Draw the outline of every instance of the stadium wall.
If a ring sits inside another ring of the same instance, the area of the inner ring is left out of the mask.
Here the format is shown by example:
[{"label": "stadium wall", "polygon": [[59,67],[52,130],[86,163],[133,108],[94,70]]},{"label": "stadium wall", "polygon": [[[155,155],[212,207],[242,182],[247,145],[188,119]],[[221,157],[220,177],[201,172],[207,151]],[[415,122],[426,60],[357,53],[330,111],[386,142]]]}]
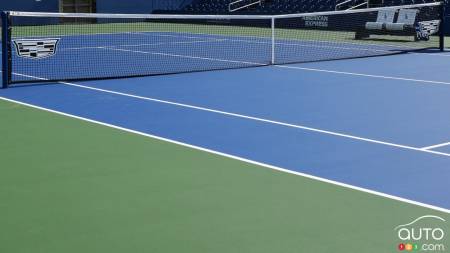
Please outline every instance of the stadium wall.
[{"label": "stadium wall", "polygon": [[[42,0],[38,1],[34,0],[10,0],[6,1],[4,0],[0,0],[0,10],[7,11],[24,11],[47,12],[59,12],[59,0]],[[16,22],[16,24],[26,25],[31,24],[47,24],[55,21],[49,20],[45,20],[38,18],[33,18],[25,22]]]},{"label": "stadium wall", "polygon": [[96,10],[100,13],[151,13],[155,10],[178,10],[191,3],[194,0],[125,0],[97,0]]},{"label": "stadium wall", "polygon": [[[195,0],[96,0],[96,11],[100,13],[150,13],[154,10],[177,10],[182,8],[189,4]],[[28,11],[47,12],[59,12],[59,0],[0,0],[0,10]]]},{"label": "stadium wall", "polygon": [[42,0],[38,1],[34,0],[0,0],[0,10],[4,10],[5,11],[9,10],[22,11],[28,11],[49,12],[59,12],[59,0]]}]

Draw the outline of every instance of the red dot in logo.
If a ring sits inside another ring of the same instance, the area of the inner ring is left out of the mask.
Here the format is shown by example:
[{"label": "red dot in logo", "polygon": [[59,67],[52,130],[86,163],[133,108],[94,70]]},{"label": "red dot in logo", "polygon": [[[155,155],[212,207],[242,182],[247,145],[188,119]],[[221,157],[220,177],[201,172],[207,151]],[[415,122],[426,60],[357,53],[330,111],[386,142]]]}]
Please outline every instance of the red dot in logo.
[{"label": "red dot in logo", "polygon": [[398,245],[398,249],[401,251],[405,250],[405,244],[401,243]]}]

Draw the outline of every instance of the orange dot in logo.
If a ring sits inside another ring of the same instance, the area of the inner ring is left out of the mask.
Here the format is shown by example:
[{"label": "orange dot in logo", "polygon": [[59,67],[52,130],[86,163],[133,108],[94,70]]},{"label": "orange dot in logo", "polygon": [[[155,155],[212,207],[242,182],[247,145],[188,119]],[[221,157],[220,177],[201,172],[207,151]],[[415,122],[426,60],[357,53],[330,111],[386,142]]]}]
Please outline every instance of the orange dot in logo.
[{"label": "orange dot in logo", "polygon": [[413,249],[413,245],[408,243],[408,244],[405,245],[405,249],[408,251],[412,251]]},{"label": "orange dot in logo", "polygon": [[398,249],[401,251],[405,250],[405,244],[401,243],[398,245]]}]

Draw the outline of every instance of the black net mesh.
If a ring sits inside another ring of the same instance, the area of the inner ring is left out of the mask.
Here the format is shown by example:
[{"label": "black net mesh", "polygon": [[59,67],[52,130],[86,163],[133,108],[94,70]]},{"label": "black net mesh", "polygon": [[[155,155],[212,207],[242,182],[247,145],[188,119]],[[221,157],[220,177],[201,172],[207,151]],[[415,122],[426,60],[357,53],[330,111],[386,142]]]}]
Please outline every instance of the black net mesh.
[{"label": "black net mesh", "polygon": [[[25,82],[94,79],[155,75],[224,69],[331,60],[394,54],[422,49],[439,47],[440,4],[430,4],[395,8],[276,16],[205,16],[131,15],[91,15],[69,16],[62,14],[32,16],[25,13],[11,13],[12,36],[11,47],[11,83]],[[380,17],[387,12],[395,16],[390,23],[380,23]]]},{"label": "black net mesh", "polygon": [[[372,10],[355,13],[338,12],[321,15],[292,15],[276,19],[275,26],[276,41],[275,48],[275,64],[309,62],[386,55],[406,52],[416,50],[439,47],[440,6],[432,6],[421,6],[405,8]],[[392,23],[377,22],[378,15],[393,15]]]},{"label": "black net mesh", "polygon": [[[258,66],[270,64],[270,44],[264,42],[270,41],[270,20],[239,20],[233,25],[231,21],[221,20],[200,19],[195,20],[175,19],[128,19],[88,18],[82,19],[60,18],[58,24],[13,26],[13,50],[12,71],[16,73],[12,78],[12,82],[35,81],[40,79],[49,80],[65,80],[141,76],[248,67]],[[24,17],[14,17],[12,23],[20,22]]]}]

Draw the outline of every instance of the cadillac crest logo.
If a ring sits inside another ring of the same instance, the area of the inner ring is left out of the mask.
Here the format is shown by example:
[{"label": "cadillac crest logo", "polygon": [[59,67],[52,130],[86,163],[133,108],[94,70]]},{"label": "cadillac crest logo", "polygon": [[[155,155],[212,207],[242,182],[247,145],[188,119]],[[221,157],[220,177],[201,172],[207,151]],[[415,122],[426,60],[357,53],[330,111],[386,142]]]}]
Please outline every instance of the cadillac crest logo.
[{"label": "cadillac crest logo", "polygon": [[13,40],[17,53],[19,57],[34,59],[40,59],[52,56],[56,53],[57,45],[60,39],[56,38],[51,38],[47,39],[21,39]]}]

